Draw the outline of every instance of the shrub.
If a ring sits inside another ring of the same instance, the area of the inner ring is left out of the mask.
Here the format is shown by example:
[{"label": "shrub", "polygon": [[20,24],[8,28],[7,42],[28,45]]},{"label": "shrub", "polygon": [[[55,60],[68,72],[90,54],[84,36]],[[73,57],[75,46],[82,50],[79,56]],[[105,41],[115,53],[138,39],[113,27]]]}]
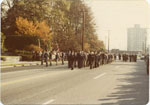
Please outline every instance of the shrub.
[{"label": "shrub", "polygon": [[24,48],[28,51],[43,51],[41,50],[43,49],[39,48],[40,47],[32,44]]}]

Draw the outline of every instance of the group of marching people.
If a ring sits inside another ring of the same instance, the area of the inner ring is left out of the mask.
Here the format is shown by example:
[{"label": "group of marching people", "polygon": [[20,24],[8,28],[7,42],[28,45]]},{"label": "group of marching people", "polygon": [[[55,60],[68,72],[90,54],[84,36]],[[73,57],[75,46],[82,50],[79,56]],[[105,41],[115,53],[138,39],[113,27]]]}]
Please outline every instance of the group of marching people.
[{"label": "group of marching people", "polygon": [[57,66],[59,60],[60,61],[61,59],[62,63],[62,66],[64,64],[64,60],[66,59],[65,53],[63,52],[50,51],[46,50],[44,52],[44,49],[41,53],[41,51],[37,52],[32,52],[32,61],[41,61],[41,65],[43,65],[45,61],[46,65],[46,67],[51,66],[52,66],[52,61],[55,61]]},{"label": "group of marching people", "polygon": [[[66,57],[65,58],[65,53],[63,52],[58,52],[60,53],[57,52],[49,51],[45,50],[47,51],[43,51],[41,55],[41,65],[43,65],[44,61],[46,63],[46,67],[48,67],[48,65],[52,66],[52,61],[54,60],[56,63],[57,66],[59,60],[63,61],[62,62],[62,65],[64,65],[64,61]],[[50,64],[47,63],[50,62]]]},{"label": "group of marching people", "polygon": [[[90,69],[96,68],[100,66],[101,65],[107,64],[111,63],[114,59],[114,55],[113,54],[109,54],[104,52],[87,52],[89,53],[81,51],[77,52],[72,51],[66,52],[49,51],[46,50],[41,52],[35,53],[33,53],[33,60],[35,60],[35,58],[41,61],[41,65],[44,65],[42,64],[46,63],[46,67],[51,66],[52,66],[52,61],[55,61],[56,65],[58,64],[58,61],[61,61],[62,65],[64,65],[64,61],[68,61],[68,68],[71,68],[72,71],[75,67],[80,68],[86,67],[90,67]],[[35,57],[36,55],[37,57],[37,58]]]},{"label": "group of marching people", "polygon": [[60,61],[62,62],[62,65],[64,65],[64,61],[68,61],[68,69],[69,67],[72,71],[75,68],[80,68],[78,69],[85,67],[90,67],[90,69],[96,68],[100,66],[101,65],[103,65],[108,64],[117,59],[117,55],[119,59],[119,60],[123,60],[125,62],[129,61],[132,62],[136,62],[137,60],[137,55],[120,54],[116,55],[118,54],[114,54],[103,52],[87,52],[81,51],[77,52],[73,51],[65,52],[49,51],[46,50],[38,53],[34,53],[33,55],[33,59],[35,59],[35,58],[40,60],[41,61],[41,65],[43,65],[45,61],[46,65],[46,67],[51,66],[52,66],[52,61],[56,61],[55,62],[57,66],[59,60]]},{"label": "group of marching people", "polygon": [[86,67],[90,67],[90,69],[96,68],[100,66],[101,65],[108,64],[112,62],[113,60],[113,55],[111,54],[106,53],[102,52],[89,52],[89,53],[81,51],[79,52],[75,52],[71,51],[67,54],[68,64],[68,68],[72,68],[70,69],[72,70],[77,67],[77,68],[81,69],[80,68]]},{"label": "group of marching people", "polygon": [[120,61],[122,56],[122,60],[125,62],[129,61],[132,62],[137,62],[137,55],[136,54],[132,55],[134,54],[127,55],[129,54],[122,54],[124,55],[119,54],[119,59]]}]

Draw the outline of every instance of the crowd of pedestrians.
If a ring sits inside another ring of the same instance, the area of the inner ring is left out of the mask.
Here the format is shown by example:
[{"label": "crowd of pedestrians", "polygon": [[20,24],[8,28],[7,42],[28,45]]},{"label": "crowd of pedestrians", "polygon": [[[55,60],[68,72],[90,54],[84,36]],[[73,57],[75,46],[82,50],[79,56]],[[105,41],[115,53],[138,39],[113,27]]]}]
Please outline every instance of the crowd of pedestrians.
[{"label": "crowd of pedestrians", "polygon": [[[103,52],[85,52],[81,51],[77,52],[73,51],[65,52],[49,51],[45,50],[47,51],[37,52],[32,51],[32,57],[33,61],[41,61],[41,65],[44,65],[45,62],[46,66],[46,67],[54,65],[52,64],[58,65],[58,61],[61,61],[61,64],[64,65],[64,61],[68,61],[68,68],[71,68],[69,69],[74,70],[74,68],[79,68],[89,67],[91,69],[99,67],[102,65],[108,64],[114,61],[118,58],[118,60],[122,60],[124,62],[137,62],[137,55],[135,54],[114,54]],[[147,66],[147,72],[149,75],[149,60],[150,59],[146,60]]]},{"label": "crowd of pedestrians", "polygon": [[74,68],[80,68],[78,69],[85,67],[90,67],[90,69],[96,68],[100,66],[101,65],[108,64],[112,62],[113,60],[113,55],[111,54],[106,53],[102,52],[89,52],[89,53],[81,51],[79,52],[75,52],[71,51],[73,52],[70,51],[67,55],[68,63],[68,68],[71,68],[72,71]]},{"label": "crowd of pedestrians", "polygon": [[47,50],[45,51],[39,52],[35,52],[31,53],[33,54],[33,61],[39,60],[41,61],[41,65],[44,65],[42,64],[46,63],[46,67],[51,66],[52,66],[52,61],[54,61],[53,63],[55,62],[57,66],[59,60],[60,62],[61,60],[62,65],[64,65],[64,61],[68,61],[68,68],[72,68],[70,69],[72,70],[77,67],[77,68],[90,67],[90,69],[96,68],[100,66],[101,65],[107,64],[111,63],[114,59],[114,55],[113,54],[109,54],[104,52],[85,52],[81,51],[77,52],[72,51],[66,52],[49,51],[48,51]]},{"label": "crowd of pedestrians", "polygon": [[62,66],[64,64],[64,60],[66,60],[66,57],[64,52],[49,51],[45,50],[47,51],[44,51],[40,52],[42,51],[36,52],[32,52],[32,60],[35,61],[41,61],[41,65],[43,65],[45,61],[46,65],[46,68],[48,66],[52,66],[52,61],[55,61],[57,66],[59,60],[60,61],[61,59],[62,63]]},{"label": "crowd of pedestrians", "polygon": [[136,54],[132,54],[128,55],[129,54],[122,54],[124,55],[119,54],[119,58],[120,60],[122,55],[122,60],[125,62],[129,61],[130,62],[137,62],[137,55]]},{"label": "crowd of pedestrians", "polygon": [[[71,68],[69,69],[74,70],[74,68],[78,68],[80,69],[85,67],[89,67],[91,69],[100,67],[100,66],[108,64],[116,60],[118,56],[118,60],[120,60],[124,62],[137,62],[137,55],[135,54],[114,54],[103,52],[85,52],[81,51],[77,52],[73,51],[65,52],[49,51],[45,50],[47,51],[38,52],[34,52],[33,50],[32,55],[33,55],[32,57],[33,61],[41,61],[41,65],[44,65],[45,62],[46,66],[46,67],[51,66],[54,64],[58,65],[58,61],[61,61],[61,64],[64,65],[64,61],[68,61],[68,68]],[[145,61],[146,59],[147,70],[147,74],[149,74],[149,56],[146,56]],[[52,62],[53,60],[53,63]]]}]

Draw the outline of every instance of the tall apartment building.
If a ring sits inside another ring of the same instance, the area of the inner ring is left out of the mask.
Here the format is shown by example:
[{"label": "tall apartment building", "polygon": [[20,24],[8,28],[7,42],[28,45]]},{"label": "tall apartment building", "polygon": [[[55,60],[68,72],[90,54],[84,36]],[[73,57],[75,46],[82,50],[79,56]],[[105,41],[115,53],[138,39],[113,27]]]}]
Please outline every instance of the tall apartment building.
[{"label": "tall apartment building", "polygon": [[135,28],[128,28],[127,37],[127,50],[130,51],[140,51],[144,52],[146,47],[146,40],[147,32],[146,28],[141,28],[140,25],[137,24],[133,27]]}]

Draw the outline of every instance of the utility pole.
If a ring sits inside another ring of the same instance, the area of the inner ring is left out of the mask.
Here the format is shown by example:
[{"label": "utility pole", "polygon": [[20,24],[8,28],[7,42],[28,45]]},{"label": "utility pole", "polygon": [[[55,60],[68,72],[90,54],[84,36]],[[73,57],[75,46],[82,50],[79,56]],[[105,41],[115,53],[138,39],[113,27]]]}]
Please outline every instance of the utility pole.
[{"label": "utility pole", "polygon": [[108,30],[108,53],[109,53],[110,41],[110,30]]},{"label": "utility pole", "polygon": [[[85,11],[86,13],[84,6],[84,4],[79,5],[82,7],[82,8],[81,12],[83,16],[82,19],[83,17],[82,22],[82,43],[81,41],[82,45],[81,44],[82,47],[82,51],[84,51],[84,41],[85,29]],[[84,3],[84,0],[82,0],[82,3]],[[79,2],[79,1],[78,0],[78,2]]]},{"label": "utility pole", "polygon": [[145,55],[147,52],[147,33],[145,31]]},{"label": "utility pole", "polygon": [[84,40],[85,28],[85,13],[84,9],[82,10],[83,14],[83,21],[82,25],[83,23],[82,30],[82,51],[84,51]]}]

